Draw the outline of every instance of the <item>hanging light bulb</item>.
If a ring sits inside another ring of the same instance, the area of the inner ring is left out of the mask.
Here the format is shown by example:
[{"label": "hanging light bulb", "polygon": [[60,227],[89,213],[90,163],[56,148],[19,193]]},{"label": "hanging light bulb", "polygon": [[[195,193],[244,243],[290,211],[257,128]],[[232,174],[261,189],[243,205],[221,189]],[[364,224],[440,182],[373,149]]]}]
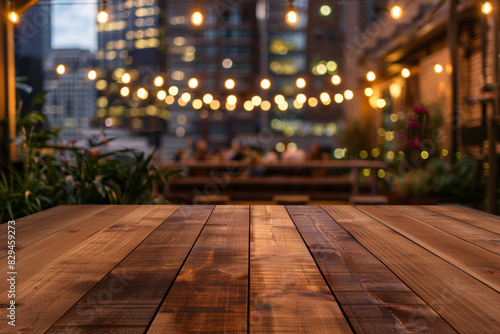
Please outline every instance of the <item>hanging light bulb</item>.
[{"label": "hanging light bulb", "polygon": [[390,11],[390,14],[393,19],[397,19],[396,20],[401,18],[403,14],[403,10],[402,10],[401,6],[399,6],[396,2],[392,7]]},{"label": "hanging light bulb", "polygon": [[203,24],[204,18],[204,17],[200,10],[196,10],[192,13],[191,18],[191,23],[196,26],[199,26]]},{"label": "hanging light bulb", "polygon": [[293,0],[291,0],[290,3],[288,10],[285,17],[285,20],[288,25],[293,26],[297,24],[298,22],[298,14],[295,9],[293,5]]},{"label": "hanging light bulb", "polygon": [[107,0],[103,0],[102,5],[102,9],[98,12],[97,17],[97,21],[99,24],[103,24],[109,21],[109,16],[107,10]]},{"label": "hanging light bulb", "polygon": [[10,22],[15,24],[19,22],[20,18],[19,14],[13,9],[12,1],[10,0],[8,3],[8,7],[9,11],[7,15],[7,17]]},{"label": "hanging light bulb", "polygon": [[18,23],[20,19],[19,14],[18,14],[14,11],[12,11],[7,14],[8,20],[12,23]]},{"label": "hanging light bulb", "polygon": [[481,12],[486,15],[489,15],[493,10],[493,6],[491,2],[487,1],[486,1],[482,3],[481,8]]}]

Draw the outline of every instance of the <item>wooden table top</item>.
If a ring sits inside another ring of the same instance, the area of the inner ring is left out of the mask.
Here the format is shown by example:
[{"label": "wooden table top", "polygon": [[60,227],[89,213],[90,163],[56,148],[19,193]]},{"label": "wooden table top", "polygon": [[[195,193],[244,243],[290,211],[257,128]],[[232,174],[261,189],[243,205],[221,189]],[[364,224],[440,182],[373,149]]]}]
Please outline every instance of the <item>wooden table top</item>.
[{"label": "wooden table top", "polygon": [[[500,217],[456,206],[245,206],[60,206],[16,221],[16,328],[7,325],[6,315],[8,283],[4,277],[0,281],[0,332],[63,333],[75,331],[97,333],[183,333],[187,332],[268,333],[498,333],[500,329]],[[0,236],[1,278],[7,274],[7,224],[3,224]]]}]

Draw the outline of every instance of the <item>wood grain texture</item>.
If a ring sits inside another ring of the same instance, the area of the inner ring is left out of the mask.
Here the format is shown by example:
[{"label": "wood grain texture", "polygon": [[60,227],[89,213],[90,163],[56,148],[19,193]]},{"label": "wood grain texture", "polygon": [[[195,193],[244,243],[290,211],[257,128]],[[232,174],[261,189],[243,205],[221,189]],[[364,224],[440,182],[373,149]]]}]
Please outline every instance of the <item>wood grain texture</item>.
[{"label": "wood grain texture", "polygon": [[[367,249],[379,259],[456,330],[463,333],[497,333],[500,326],[500,296],[496,291],[401,235],[355,208],[344,206],[324,206],[325,211]],[[425,317],[419,321],[428,321]]]},{"label": "wood grain texture", "polygon": [[65,333],[69,331],[90,331],[94,333],[122,332],[131,333],[144,333],[148,325],[155,314],[198,236],[213,210],[213,206],[183,206],[174,213],[147,238],[109,274],[102,280],[60,319],[51,328],[47,333]]},{"label": "wood grain texture", "polygon": [[[380,261],[361,245],[348,233],[333,220],[327,213],[317,206],[287,206],[287,210],[302,236],[324,276],[335,295],[356,333],[412,333],[417,332],[456,333],[453,329],[433,310]],[[432,320],[425,323],[417,320],[422,318]]]},{"label": "wood grain texture", "polygon": [[247,328],[248,265],[249,223],[249,206],[216,206],[160,309],[150,327],[147,333],[225,332],[229,333],[246,332]]},{"label": "wood grain texture", "polygon": [[[177,206],[142,206],[137,210],[124,216],[111,226],[80,245],[45,267],[23,283],[17,286],[18,316],[19,321],[16,330],[22,332],[37,333],[46,331],[71,307],[133,250],[156,228],[178,208]],[[3,309],[7,303],[3,294],[0,298],[0,304]]]},{"label": "wood grain texture", "polygon": [[454,218],[463,222],[489,231],[500,235],[500,217],[483,212],[471,209],[458,206],[438,206],[424,206],[424,208],[447,216]]},{"label": "wood grain texture", "polygon": [[500,255],[500,234],[494,233],[470,224],[466,224],[461,221],[427,209],[427,208],[412,206],[389,206],[388,208],[417,219],[428,225],[430,225],[477,246],[488,250],[499,255]]},{"label": "wood grain texture", "polygon": [[[122,217],[136,210],[140,210],[139,206],[126,205],[124,206],[110,206],[101,211],[70,225],[63,229],[51,234],[46,237],[23,248],[16,252],[16,267],[18,274],[16,283],[20,284],[28,279],[38,271],[92,237],[104,229],[112,225]],[[6,261],[0,261],[0,272],[7,272],[8,265]],[[9,282],[1,280],[0,283],[0,291],[6,291]],[[19,239],[23,240],[25,238],[21,235]]]},{"label": "wood grain texture", "polygon": [[400,213],[387,207],[380,206],[376,207],[370,206],[360,206],[360,210],[424,248],[450,263],[494,289],[500,293],[500,256],[463,240],[443,231],[411,217]]},{"label": "wood grain texture", "polygon": [[[19,250],[24,248],[31,244],[52,234],[94,214],[104,210],[110,206],[106,205],[87,205],[83,206],[73,205],[62,205],[31,215],[16,220],[16,233],[18,237],[16,240],[16,249]],[[7,256],[7,234],[0,233],[0,258]],[[6,228],[7,223],[0,228]]]},{"label": "wood grain texture", "polygon": [[257,333],[290,333],[294,332],[309,333],[352,333],[351,329],[303,241],[283,206],[252,206],[251,211],[250,308],[250,331]]}]

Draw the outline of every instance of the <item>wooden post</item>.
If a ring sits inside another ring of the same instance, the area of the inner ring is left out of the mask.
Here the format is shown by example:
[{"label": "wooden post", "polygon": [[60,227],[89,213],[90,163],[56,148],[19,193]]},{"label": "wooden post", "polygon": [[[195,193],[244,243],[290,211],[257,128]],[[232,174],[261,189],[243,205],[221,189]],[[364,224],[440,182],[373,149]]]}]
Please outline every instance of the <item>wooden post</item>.
[{"label": "wooden post", "polygon": [[[15,142],[14,144],[15,134],[16,105],[15,80],[14,38],[14,25],[7,20],[6,15],[8,9],[7,0],[0,0],[0,91],[0,121],[2,125],[0,127],[0,154],[3,159],[13,161],[16,157]],[[9,145],[7,141],[11,141]]]},{"label": "wooden post", "polygon": [[457,47],[458,33],[457,10],[457,4],[458,0],[449,0],[448,41],[448,45],[450,54],[450,58],[452,70],[451,75],[452,97],[451,95],[452,103],[451,142],[451,146],[452,160],[455,161],[458,148],[457,130],[458,128],[458,62]]}]

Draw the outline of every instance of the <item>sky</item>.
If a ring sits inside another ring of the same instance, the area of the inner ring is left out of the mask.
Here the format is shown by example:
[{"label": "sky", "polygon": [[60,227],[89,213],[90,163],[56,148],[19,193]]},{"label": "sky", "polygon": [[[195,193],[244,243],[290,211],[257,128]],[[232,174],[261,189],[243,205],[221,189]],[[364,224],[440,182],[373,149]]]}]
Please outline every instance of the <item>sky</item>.
[{"label": "sky", "polygon": [[74,1],[79,4],[68,5],[69,1],[64,1],[62,5],[57,5],[58,0],[54,0],[52,7],[52,48],[74,48],[87,49],[93,51],[97,49],[96,17],[97,13],[97,8],[96,1],[88,0],[84,0]]}]

